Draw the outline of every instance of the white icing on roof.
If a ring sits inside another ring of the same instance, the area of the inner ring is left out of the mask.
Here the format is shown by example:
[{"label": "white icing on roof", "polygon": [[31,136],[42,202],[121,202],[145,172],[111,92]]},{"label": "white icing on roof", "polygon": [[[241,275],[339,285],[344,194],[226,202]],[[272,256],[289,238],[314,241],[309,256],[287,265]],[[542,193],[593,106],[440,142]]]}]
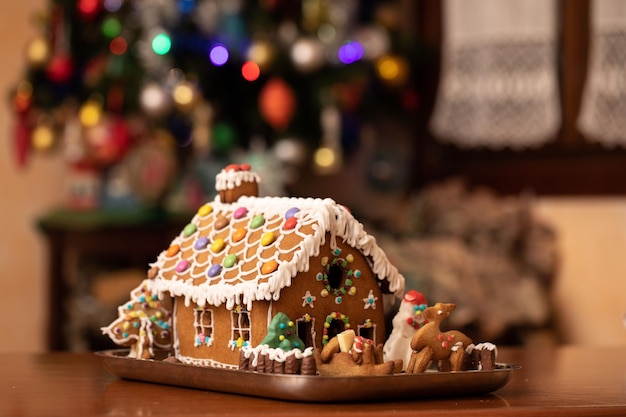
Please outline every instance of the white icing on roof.
[{"label": "white icing on roof", "polygon": [[[218,198],[208,204],[212,209],[209,214],[200,210],[191,221],[197,230],[190,234],[182,232],[172,242],[172,246],[179,246],[180,250],[173,255],[164,250],[152,265],[159,268],[154,287],[161,292],[169,292],[175,296],[183,296],[186,303],[193,302],[200,305],[207,303],[218,307],[224,302],[229,310],[240,303],[251,309],[253,300],[279,300],[281,289],[290,285],[292,278],[302,271],[308,271],[311,257],[317,256],[329,232],[331,249],[337,248],[337,237],[371,259],[371,268],[380,280],[388,280],[390,291],[400,298],[404,291],[404,278],[389,261],[374,237],[365,232],[363,225],[355,219],[347,209],[330,199],[271,197],[241,197],[237,202],[230,204],[221,203]],[[227,254],[236,254],[238,259],[234,266],[222,267],[220,273],[210,278],[206,273],[212,265],[222,264]],[[285,214],[292,208],[300,209],[293,215],[298,223],[293,229],[284,230]],[[273,272],[264,274],[260,272],[262,265],[274,261],[279,265]],[[229,219],[229,224],[217,231],[213,226],[220,216]],[[233,236],[239,228],[247,229],[247,237],[238,243]],[[212,242],[223,238],[223,248],[216,253],[211,250]],[[265,218],[264,223],[255,230],[252,226],[254,218],[261,215]],[[261,236],[273,233],[274,239],[268,246],[261,243]],[[195,248],[195,243],[204,236],[208,241],[206,247]],[[248,211],[240,218],[234,213],[244,206]],[[294,246],[288,247],[287,236],[296,237]],[[183,270],[176,270],[181,263],[188,266]]]}]

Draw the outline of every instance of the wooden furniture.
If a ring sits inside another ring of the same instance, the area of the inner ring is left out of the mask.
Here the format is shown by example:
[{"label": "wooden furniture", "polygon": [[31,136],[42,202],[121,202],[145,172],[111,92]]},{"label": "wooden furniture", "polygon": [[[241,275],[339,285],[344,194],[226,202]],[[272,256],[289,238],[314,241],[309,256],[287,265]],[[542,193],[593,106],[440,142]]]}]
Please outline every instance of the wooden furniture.
[{"label": "wooden furniture", "polygon": [[[74,212],[61,210],[50,213],[39,220],[38,226],[48,240],[48,283],[47,346],[49,350],[63,350],[69,348],[63,326],[67,313],[65,309],[67,299],[78,281],[85,279],[85,275],[77,272],[81,262],[90,259],[100,262],[104,265],[116,265],[131,266],[147,270],[149,262],[154,261],[157,254],[165,248],[190,219],[189,215],[175,215],[158,210],[150,211]],[[68,279],[68,275],[74,275],[73,280]]]},{"label": "wooden furniture", "polygon": [[382,402],[349,404],[303,404],[218,393],[118,379],[105,369],[99,356],[87,353],[54,352],[41,354],[13,353],[0,354],[0,415],[30,416],[49,415],[69,416],[130,415],[227,415],[320,416],[329,415],[356,416],[485,416],[489,415],[506,416],[621,416],[626,415],[626,358],[623,347],[604,348],[563,347],[542,349],[500,348],[499,362],[520,364],[523,368],[515,372],[507,385],[494,393],[476,397],[452,398],[386,403]]}]

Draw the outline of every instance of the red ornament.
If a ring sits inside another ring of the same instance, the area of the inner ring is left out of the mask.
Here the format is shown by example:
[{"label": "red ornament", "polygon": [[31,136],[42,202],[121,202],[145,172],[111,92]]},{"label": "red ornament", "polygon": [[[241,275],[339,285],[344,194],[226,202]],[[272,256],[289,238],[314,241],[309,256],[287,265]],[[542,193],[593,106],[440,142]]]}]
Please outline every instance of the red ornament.
[{"label": "red ornament", "polygon": [[26,161],[29,149],[30,141],[30,136],[31,132],[26,119],[26,115],[22,114],[18,117],[15,133],[15,142],[16,160],[19,167],[23,167],[26,165]]},{"label": "red ornament", "polygon": [[279,78],[272,78],[266,84],[261,91],[258,104],[262,115],[267,122],[277,131],[283,131],[288,125],[294,113],[296,104],[295,99],[295,95],[291,87],[283,80]]},{"label": "red ornament", "polygon": [[129,130],[124,120],[119,117],[103,117],[97,125],[87,130],[85,134],[89,149],[89,153],[94,161],[99,165],[109,165],[120,161],[126,153],[130,146],[131,138]]},{"label": "red ornament", "polygon": [[99,0],[79,0],[77,6],[78,11],[83,19],[88,20],[92,19],[98,15],[100,8],[100,4]]},{"label": "red ornament", "polygon": [[48,78],[54,82],[62,84],[67,82],[71,77],[74,70],[74,66],[72,58],[68,55],[60,54],[54,56],[49,63],[46,72]]}]

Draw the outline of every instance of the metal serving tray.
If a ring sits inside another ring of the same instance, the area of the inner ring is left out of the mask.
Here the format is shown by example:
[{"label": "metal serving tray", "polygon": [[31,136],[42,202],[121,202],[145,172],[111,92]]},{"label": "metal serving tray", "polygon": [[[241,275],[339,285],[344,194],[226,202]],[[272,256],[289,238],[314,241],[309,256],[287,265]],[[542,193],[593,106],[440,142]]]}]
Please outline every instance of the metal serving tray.
[{"label": "metal serving tray", "polygon": [[271,374],[196,366],[177,363],[165,362],[158,357],[153,360],[129,358],[127,349],[116,349],[97,352],[110,372],[121,378],[197,389],[291,401],[325,403],[377,401],[410,400],[444,397],[486,394],[497,390],[505,385],[509,380],[513,371],[521,368],[515,365],[497,364],[495,370],[483,371],[443,372],[431,371],[418,374],[399,374],[379,376],[335,376]]}]

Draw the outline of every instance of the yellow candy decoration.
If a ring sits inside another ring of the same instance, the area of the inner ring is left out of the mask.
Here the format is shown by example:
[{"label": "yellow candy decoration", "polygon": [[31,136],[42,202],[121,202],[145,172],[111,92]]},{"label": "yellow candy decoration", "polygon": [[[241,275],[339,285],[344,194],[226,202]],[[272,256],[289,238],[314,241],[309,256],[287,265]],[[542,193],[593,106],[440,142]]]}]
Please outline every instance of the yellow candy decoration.
[{"label": "yellow candy decoration", "polygon": [[198,215],[203,217],[211,213],[213,210],[212,206],[210,204],[206,204],[199,208],[197,213]]},{"label": "yellow candy decoration", "polygon": [[263,234],[261,238],[261,242],[262,246],[267,246],[274,242],[275,239],[274,234],[273,232],[267,232]]},{"label": "yellow candy decoration", "polygon": [[214,251],[212,252],[217,253],[221,251],[224,247],[224,240],[220,238],[217,238],[211,245],[211,251]]}]

